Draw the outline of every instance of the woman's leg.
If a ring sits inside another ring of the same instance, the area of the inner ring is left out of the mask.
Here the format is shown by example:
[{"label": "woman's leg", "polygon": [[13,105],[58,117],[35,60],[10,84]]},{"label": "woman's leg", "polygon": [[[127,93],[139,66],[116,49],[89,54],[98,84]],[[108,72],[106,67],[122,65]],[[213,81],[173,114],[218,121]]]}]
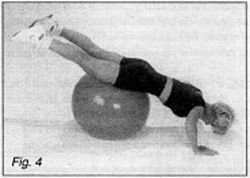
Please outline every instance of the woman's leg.
[{"label": "woman's leg", "polygon": [[113,85],[118,77],[120,65],[116,63],[108,61],[99,60],[89,55],[76,46],[75,46],[71,44],[64,43],[58,40],[54,39],[53,39],[51,45],[50,43],[49,49],[63,57],[77,64],[87,73],[91,76],[92,76],[98,79],[103,82],[108,83]]},{"label": "woman's leg", "polygon": [[89,55],[101,60],[105,60],[113,62],[119,64],[123,57],[123,56],[118,54],[118,53],[108,51],[101,48],[96,44],[88,37],[78,32],[65,28],[60,28],[56,20],[52,18],[53,16],[52,14],[50,15],[40,19],[35,20],[28,28],[32,28],[36,26],[42,26],[46,32],[56,36],[60,36],[68,40],[82,49],[88,53]]},{"label": "woman's leg", "polygon": [[60,34],[61,37],[63,37],[76,45],[85,51],[90,55],[96,58],[101,60],[105,60],[117,63],[119,64],[123,57],[120,54],[113,52],[108,51],[103,49],[96,44],[88,37],[78,32],[65,28],[63,28]]}]

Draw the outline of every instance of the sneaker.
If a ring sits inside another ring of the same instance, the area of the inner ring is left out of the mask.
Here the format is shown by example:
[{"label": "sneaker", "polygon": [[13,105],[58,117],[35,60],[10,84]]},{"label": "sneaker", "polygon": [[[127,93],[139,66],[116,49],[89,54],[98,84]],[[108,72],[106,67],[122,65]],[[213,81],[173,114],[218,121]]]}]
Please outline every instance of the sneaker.
[{"label": "sneaker", "polygon": [[49,15],[43,18],[35,20],[34,23],[33,21],[29,27],[30,28],[34,27],[38,25],[42,26],[48,35],[57,36],[59,36],[61,31],[61,29],[59,27],[58,23],[55,19],[51,18],[53,17],[53,14]]},{"label": "sneaker", "polygon": [[43,27],[38,25],[36,26],[25,29],[22,30],[18,32],[13,35],[11,40],[13,41],[26,43],[34,45],[36,49],[40,48],[44,39],[45,39],[46,35],[46,33]]}]

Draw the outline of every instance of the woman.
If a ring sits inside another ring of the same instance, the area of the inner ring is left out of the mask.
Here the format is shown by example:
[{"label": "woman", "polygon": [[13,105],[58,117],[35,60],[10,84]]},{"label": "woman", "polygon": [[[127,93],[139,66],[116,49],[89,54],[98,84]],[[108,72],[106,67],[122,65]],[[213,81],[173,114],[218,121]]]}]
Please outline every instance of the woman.
[{"label": "woman", "polygon": [[[12,41],[16,41],[27,42],[33,44],[38,48],[42,47],[46,48],[79,65],[85,72],[101,81],[117,87],[123,89],[142,92],[146,92],[157,96],[163,104],[171,109],[176,116],[183,117],[187,117],[185,127],[188,139],[190,140],[192,148],[195,154],[208,155],[216,155],[218,152],[207,147],[198,145],[197,140],[197,123],[200,118],[206,125],[211,125],[214,133],[223,135],[228,131],[234,119],[234,115],[233,111],[228,105],[221,103],[210,104],[204,101],[201,90],[190,84],[184,83],[161,74],[154,70],[149,63],[141,59],[127,58],[119,54],[105,50],[96,45],[91,39],[84,35],[75,31],[65,28],[61,28],[51,15],[35,21],[27,28],[13,35]],[[66,39],[72,43],[70,44],[61,42],[60,40],[52,38],[54,37],[61,37]]]}]

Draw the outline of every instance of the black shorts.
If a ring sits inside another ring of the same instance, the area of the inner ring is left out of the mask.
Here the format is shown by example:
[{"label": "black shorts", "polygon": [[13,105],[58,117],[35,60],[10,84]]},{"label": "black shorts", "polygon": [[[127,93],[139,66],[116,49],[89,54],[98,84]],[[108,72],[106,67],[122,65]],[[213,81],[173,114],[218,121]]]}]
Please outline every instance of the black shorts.
[{"label": "black shorts", "polygon": [[150,93],[159,97],[164,88],[167,78],[167,77],[155,71],[153,67],[147,62],[141,59],[131,58],[123,58],[121,61],[120,65],[120,69],[118,77],[114,85],[115,86],[119,88],[134,91]]}]

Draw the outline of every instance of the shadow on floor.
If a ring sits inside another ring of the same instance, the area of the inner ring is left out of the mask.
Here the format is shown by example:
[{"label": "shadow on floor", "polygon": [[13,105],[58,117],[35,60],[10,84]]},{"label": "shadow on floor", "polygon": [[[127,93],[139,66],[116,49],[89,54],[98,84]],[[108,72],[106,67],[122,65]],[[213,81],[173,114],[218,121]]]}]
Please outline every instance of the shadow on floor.
[{"label": "shadow on floor", "polygon": [[[152,127],[146,126],[133,137],[125,140],[110,141],[97,139],[90,136],[85,132],[81,128],[76,122],[77,121],[72,120],[63,125],[62,131],[59,136],[63,149],[68,149],[72,150],[81,151],[80,150],[95,154],[106,152],[114,152],[119,153],[127,150],[134,149],[142,149],[150,147],[166,148],[183,147],[189,147],[189,143],[187,139],[184,127]],[[202,138],[209,138],[210,142],[214,140],[220,144],[228,144],[232,142],[235,135],[233,132],[229,133],[224,136],[218,136],[210,132],[206,132],[201,129],[200,134]]]}]

